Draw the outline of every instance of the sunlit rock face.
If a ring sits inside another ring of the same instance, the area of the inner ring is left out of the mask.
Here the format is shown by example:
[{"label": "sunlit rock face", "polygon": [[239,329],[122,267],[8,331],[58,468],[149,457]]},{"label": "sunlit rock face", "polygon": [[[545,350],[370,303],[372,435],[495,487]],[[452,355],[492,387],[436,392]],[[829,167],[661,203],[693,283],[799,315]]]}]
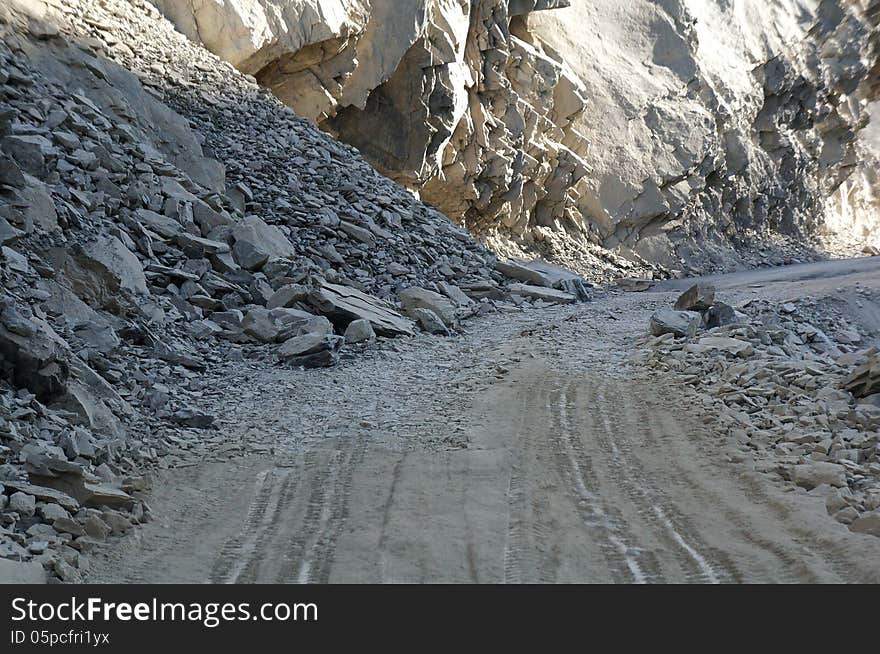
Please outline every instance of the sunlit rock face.
[{"label": "sunlit rock face", "polygon": [[185,33],[274,91],[282,100],[338,138],[359,148],[380,171],[420,193],[421,197],[500,248],[557,252],[601,247],[674,269],[728,267],[739,263],[739,253],[770,234],[783,234],[802,239],[823,232],[830,215],[840,216],[840,185],[858,186],[861,215],[871,205],[872,172],[861,165],[866,158],[856,136],[868,121],[867,103],[877,94],[877,0],[629,0],[192,0],[155,0],[156,5]]}]

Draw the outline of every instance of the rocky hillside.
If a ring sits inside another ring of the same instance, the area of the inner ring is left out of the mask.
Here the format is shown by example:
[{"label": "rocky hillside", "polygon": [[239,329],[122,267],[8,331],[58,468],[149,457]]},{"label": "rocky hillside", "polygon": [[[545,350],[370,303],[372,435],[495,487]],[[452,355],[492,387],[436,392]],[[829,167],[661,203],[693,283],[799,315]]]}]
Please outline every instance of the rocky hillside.
[{"label": "rocky hillside", "polygon": [[877,92],[878,4],[870,0],[750,0],[733,4],[716,0],[479,0],[257,0],[184,3],[173,0],[153,0],[181,31],[256,79],[290,106],[345,142],[355,145],[377,169],[420,193],[425,200],[502,251],[535,250],[585,268],[595,264],[599,245],[635,261],[647,261],[669,269],[703,270],[778,261],[779,238],[818,248],[816,237],[843,232],[859,248],[874,235],[873,160],[856,142]]},{"label": "rocky hillside", "polygon": [[464,230],[371,167],[353,148],[333,140],[236,70],[179,33],[149,3],[124,0],[14,0],[0,5],[0,528],[0,579],[7,579],[7,560],[33,561],[39,577],[43,566],[65,581],[79,579],[80,555],[112,533],[121,534],[151,515],[143,497],[147,470],[197,455],[198,448],[222,447],[224,437],[213,435],[214,418],[202,408],[205,397],[227,382],[214,371],[226,361],[252,359],[261,366],[328,367],[373,346],[378,339],[458,330],[461,318],[496,311],[499,303],[568,303],[590,298],[586,283],[574,275],[501,262]]}]

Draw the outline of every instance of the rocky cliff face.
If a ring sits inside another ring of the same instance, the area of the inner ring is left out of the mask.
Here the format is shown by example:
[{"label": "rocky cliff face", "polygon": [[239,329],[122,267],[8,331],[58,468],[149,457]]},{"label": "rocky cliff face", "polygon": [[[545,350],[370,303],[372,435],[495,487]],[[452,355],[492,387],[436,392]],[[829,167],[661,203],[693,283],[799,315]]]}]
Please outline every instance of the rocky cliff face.
[{"label": "rocky cliff face", "polygon": [[738,264],[757,242],[784,235],[803,242],[825,225],[850,225],[849,193],[825,202],[860,165],[855,136],[867,121],[866,104],[876,93],[877,3],[870,0],[750,0],[733,4],[712,0],[417,0],[203,0],[153,0],[179,29],[269,88],[285,102],[335,136],[359,148],[380,171],[420,193],[422,197],[502,250],[535,249],[586,265],[605,248],[670,268],[704,269]]}]

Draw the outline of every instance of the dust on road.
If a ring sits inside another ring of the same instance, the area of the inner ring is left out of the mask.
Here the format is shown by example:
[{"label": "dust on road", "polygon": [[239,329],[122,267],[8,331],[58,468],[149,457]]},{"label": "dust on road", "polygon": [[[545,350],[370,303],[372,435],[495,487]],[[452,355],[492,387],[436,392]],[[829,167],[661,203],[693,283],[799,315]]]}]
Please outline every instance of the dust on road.
[{"label": "dust on road", "polygon": [[[239,364],[215,407],[230,441],[243,444],[244,453],[161,474],[150,497],[156,519],[123,544],[94,557],[89,582],[292,583],[319,582],[507,582],[880,582],[880,539],[851,532],[828,516],[820,499],[782,487],[731,456],[728,444],[676,385],[650,379],[628,358],[654,307],[669,304],[670,292],[611,295],[589,305],[488,316],[467,323],[467,333],[453,339],[422,337],[385,346],[334,371],[294,371]],[[832,264],[823,284],[817,284],[812,269],[807,277],[749,276],[726,286],[738,298],[812,291],[853,283],[877,283],[876,274]]]}]

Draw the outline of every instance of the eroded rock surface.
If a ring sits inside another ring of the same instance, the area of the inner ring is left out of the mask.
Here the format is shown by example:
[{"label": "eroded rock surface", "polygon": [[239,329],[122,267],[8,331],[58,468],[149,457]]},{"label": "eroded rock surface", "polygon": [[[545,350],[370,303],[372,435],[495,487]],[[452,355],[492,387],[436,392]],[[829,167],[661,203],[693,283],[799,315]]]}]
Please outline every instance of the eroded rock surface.
[{"label": "eroded rock surface", "polygon": [[154,0],[186,34],[260,81],[296,110],[342,140],[357,146],[380,171],[421,193],[422,197],[505,253],[537,251],[582,267],[600,264],[604,247],[631,261],[647,262],[665,270],[709,270],[780,257],[781,239],[807,240],[859,229],[859,248],[876,235],[866,206],[875,208],[868,152],[855,144],[877,90],[877,2],[754,0],[733,4],[712,0],[647,1],[585,0],[307,0],[182,3]]}]

